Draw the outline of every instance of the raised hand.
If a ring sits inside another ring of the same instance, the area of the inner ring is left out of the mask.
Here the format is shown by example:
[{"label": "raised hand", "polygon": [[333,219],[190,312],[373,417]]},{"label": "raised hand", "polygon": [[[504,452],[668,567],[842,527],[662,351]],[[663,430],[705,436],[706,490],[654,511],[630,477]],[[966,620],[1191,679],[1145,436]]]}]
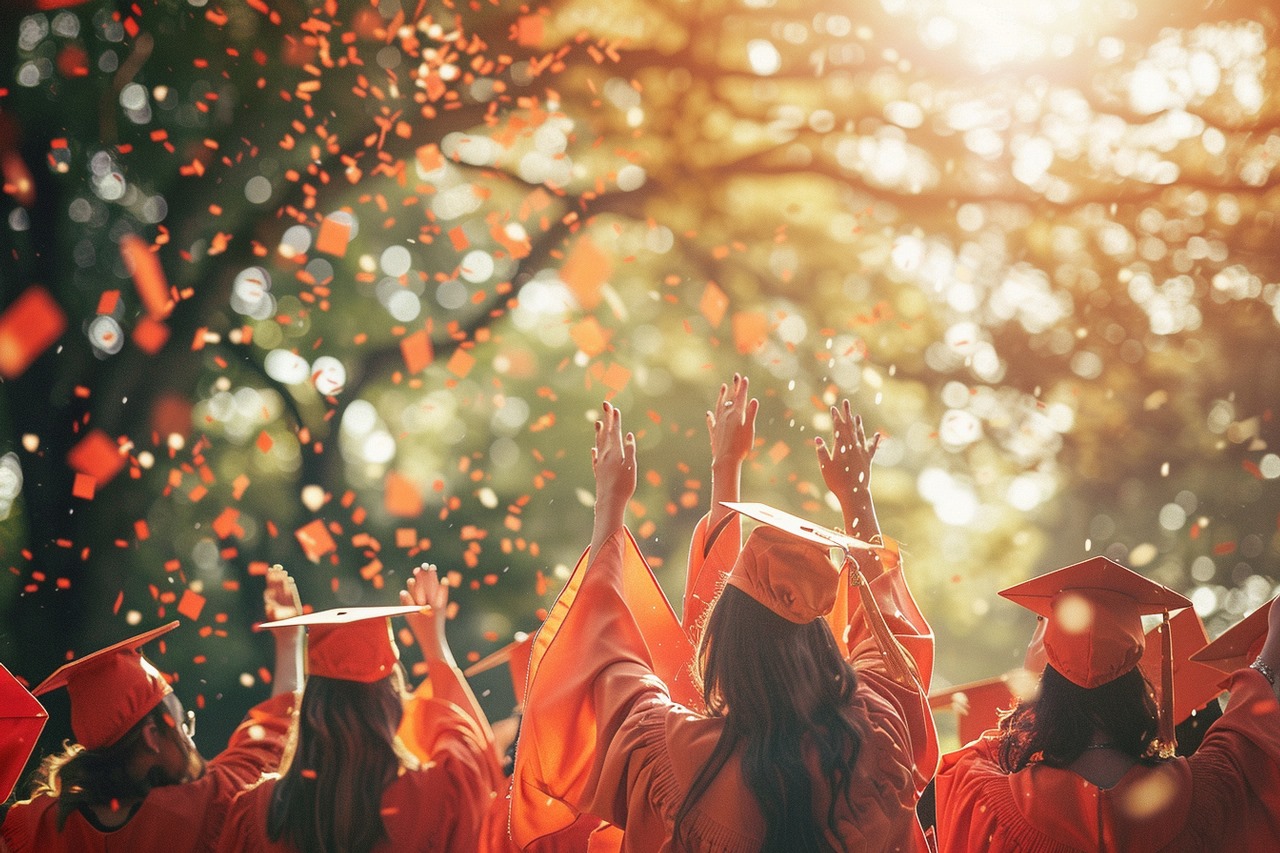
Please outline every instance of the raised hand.
[{"label": "raised hand", "polygon": [[295,581],[281,565],[277,564],[268,569],[266,577],[266,586],[264,590],[264,613],[267,621],[275,621],[300,615],[303,613],[302,605]]},{"label": "raised hand", "polygon": [[595,423],[595,445],[592,450],[592,464],[596,482],[595,520],[593,529],[592,554],[597,553],[600,545],[622,526],[626,505],[634,493],[637,481],[635,436],[629,432],[623,437],[620,411],[607,402],[603,402],[601,419]]},{"label": "raised hand", "polygon": [[446,639],[446,625],[449,603],[449,584],[441,580],[436,565],[429,563],[424,563],[414,568],[412,575],[406,580],[406,588],[400,591],[399,596],[402,605],[415,605],[421,608],[419,612],[405,615],[407,622],[423,650],[424,656],[430,658],[447,659],[452,657]]},{"label": "raised hand", "polygon": [[[303,668],[302,660],[304,629],[300,626],[283,628],[276,628],[271,631],[275,645],[272,691],[272,696],[301,689]],[[268,568],[263,598],[266,621],[274,621],[300,615],[303,611],[302,603],[294,580],[280,564]]]},{"label": "raised hand", "polygon": [[841,505],[847,532],[867,540],[880,532],[875,518],[870,489],[871,464],[881,439],[879,432],[867,439],[860,414],[856,416],[852,413],[850,402],[846,399],[838,407],[832,406],[831,413],[833,424],[833,446],[829,447],[821,436],[815,439],[818,462],[825,484],[835,494]]},{"label": "raised hand", "polygon": [[759,404],[758,399],[748,399],[749,380],[744,376],[734,374],[731,386],[722,383],[714,408],[706,416],[711,448],[713,469],[721,469],[725,466],[739,466],[753,447],[755,419]]}]

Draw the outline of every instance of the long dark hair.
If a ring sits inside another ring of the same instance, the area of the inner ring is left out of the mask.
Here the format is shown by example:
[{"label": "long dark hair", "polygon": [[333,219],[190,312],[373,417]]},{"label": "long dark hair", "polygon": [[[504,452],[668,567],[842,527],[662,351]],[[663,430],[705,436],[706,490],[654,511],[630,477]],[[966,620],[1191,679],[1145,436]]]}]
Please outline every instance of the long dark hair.
[{"label": "long dark hair", "polygon": [[829,849],[814,816],[814,782],[805,756],[816,754],[818,769],[831,794],[825,822],[834,832],[836,805],[846,797],[861,746],[858,718],[848,709],[856,688],[856,675],[840,651],[828,626],[820,619],[803,625],[784,620],[737,588],[726,586],[705,624],[698,656],[703,696],[709,715],[724,718],[724,727],[714,750],[695,778],[675,817],[674,838],[681,844],[685,820],[732,754],[740,748],[744,782],[759,804],[766,826],[765,850],[818,851]]},{"label": "long dark hair", "polygon": [[311,675],[307,680],[286,768],[274,789],[266,823],[269,839],[309,853],[365,853],[387,837],[381,814],[382,793],[397,777],[402,767],[416,764],[395,737],[403,715],[402,697],[396,679],[389,677],[369,684]]},{"label": "long dark hair", "polygon": [[1067,679],[1050,665],[1046,665],[1037,698],[1022,701],[1000,721],[1000,740],[997,761],[1003,772],[1014,773],[1036,761],[1055,767],[1065,767],[1078,759],[1095,737],[1102,737],[1109,746],[1145,764],[1157,761],[1154,743],[1158,732],[1158,714],[1152,688],[1138,667],[1109,682],[1093,688],[1080,687]]},{"label": "long dark hair", "polygon": [[154,723],[163,736],[178,737],[164,704],[159,704],[115,742],[102,748],[91,750],[77,743],[64,742],[62,751],[45,757],[33,776],[32,794],[50,796],[57,800],[56,822],[58,830],[62,830],[69,815],[78,809],[141,800],[153,788],[176,781],[165,778],[163,768],[155,767],[143,778],[133,778],[129,772],[129,765],[136,751],[142,748],[143,730],[150,723]]}]

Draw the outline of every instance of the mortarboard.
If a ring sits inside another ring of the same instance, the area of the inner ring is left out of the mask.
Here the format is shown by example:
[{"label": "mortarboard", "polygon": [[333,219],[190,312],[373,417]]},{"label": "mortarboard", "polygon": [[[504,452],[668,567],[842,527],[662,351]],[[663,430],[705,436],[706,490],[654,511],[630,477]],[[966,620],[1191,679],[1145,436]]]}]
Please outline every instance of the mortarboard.
[{"label": "mortarboard", "polygon": [[[1202,708],[1221,693],[1222,673],[1213,667],[1192,660],[1192,655],[1206,645],[1207,639],[1203,625],[1193,608],[1187,608],[1170,619],[1173,652],[1172,663],[1174,688],[1173,717],[1174,724],[1180,724],[1195,711]],[[1147,644],[1139,664],[1147,678],[1157,690],[1157,699],[1161,699],[1161,644],[1156,634],[1160,630],[1158,626],[1146,634]]]},{"label": "mortarboard", "polygon": [[4,745],[0,753],[0,802],[7,800],[14,788],[47,720],[47,714],[39,701],[0,663],[0,744]]},{"label": "mortarboard", "polygon": [[384,606],[340,608],[306,614],[260,624],[260,628],[308,626],[307,657],[309,674],[335,679],[365,683],[374,682],[390,676],[399,658],[399,651],[391,632],[389,617],[416,612],[423,609],[415,605]]},{"label": "mortarboard", "polygon": [[506,663],[509,667],[512,683],[517,704],[523,706],[530,659],[533,643],[534,635],[518,632],[514,640],[468,667],[463,674],[468,678]]},{"label": "mortarboard", "polygon": [[61,687],[67,687],[71,706],[71,726],[78,743],[90,750],[97,750],[115,743],[172,691],[166,679],[139,651],[140,647],[178,627],[178,620],[121,641],[63,665],[31,692],[37,696]]},{"label": "mortarboard", "polygon": [[1161,684],[1160,737],[1167,752],[1174,746],[1172,644],[1167,626],[1170,611],[1191,606],[1187,598],[1104,557],[1096,557],[1028,580],[999,592],[1002,596],[1047,618],[1043,643],[1049,663],[1070,682],[1089,689],[1109,682],[1133,669],[1141,658],[1146,644],[1140,616],[1161,613],[1165,619]]},{"label": "mortarboard", "polygon": [[1219,637],[1191,655],[1191,660],[1208,665],[1221,672],[1230,673],[1249,666],[1258,657],[1268,635],[1269,613],[1273,598],[1224,632]]},{"label": "mortarboard", "polygon": [[723,506],[760,522],[765,526],[752,529],[725,583],[738,587],[774,612],[790,621],[802,624],[827,614],[833,609],[839,590],[841,569],[831,562],[827,552],[834,548],[842,551],[850,585],[858,588],[861,603],[872,633],[883,656],[890,677],[901,684],[919,686],[919,681],[909,657],[888,627],[880,607],[852,556],[853,551],[874,551],[878,546],[760,503],[722,502]]}]

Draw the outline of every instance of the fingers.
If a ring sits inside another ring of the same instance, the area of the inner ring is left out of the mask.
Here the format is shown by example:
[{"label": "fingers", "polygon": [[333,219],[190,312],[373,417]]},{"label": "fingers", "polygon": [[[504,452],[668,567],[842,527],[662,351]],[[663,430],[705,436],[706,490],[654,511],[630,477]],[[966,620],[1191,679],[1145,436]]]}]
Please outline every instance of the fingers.
[{"label": "fingers", "polygon": [[833,458],[832,454],[828,448],[824,439],[819,435],[815,440],[816,451],[820,468],[824,468],[832,462]]},{"label": "fingers", "polygon": [[623,442],[623,463],[624,467],[634,467],[636,456],[636,440],[633,433],[628,432]]}]

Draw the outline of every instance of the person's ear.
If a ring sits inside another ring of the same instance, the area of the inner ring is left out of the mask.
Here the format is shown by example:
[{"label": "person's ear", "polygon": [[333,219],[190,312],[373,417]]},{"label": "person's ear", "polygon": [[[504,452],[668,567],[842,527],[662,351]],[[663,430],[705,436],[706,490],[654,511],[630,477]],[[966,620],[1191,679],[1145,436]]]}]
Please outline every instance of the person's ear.
[{"label": "person's ear", "polygon": [[149,720],[142,730],[142,742],[145,746],[148,752],[155,754],[159,754],[161,745],[160,742],[162,735],[158,727],[153,720]]}]

